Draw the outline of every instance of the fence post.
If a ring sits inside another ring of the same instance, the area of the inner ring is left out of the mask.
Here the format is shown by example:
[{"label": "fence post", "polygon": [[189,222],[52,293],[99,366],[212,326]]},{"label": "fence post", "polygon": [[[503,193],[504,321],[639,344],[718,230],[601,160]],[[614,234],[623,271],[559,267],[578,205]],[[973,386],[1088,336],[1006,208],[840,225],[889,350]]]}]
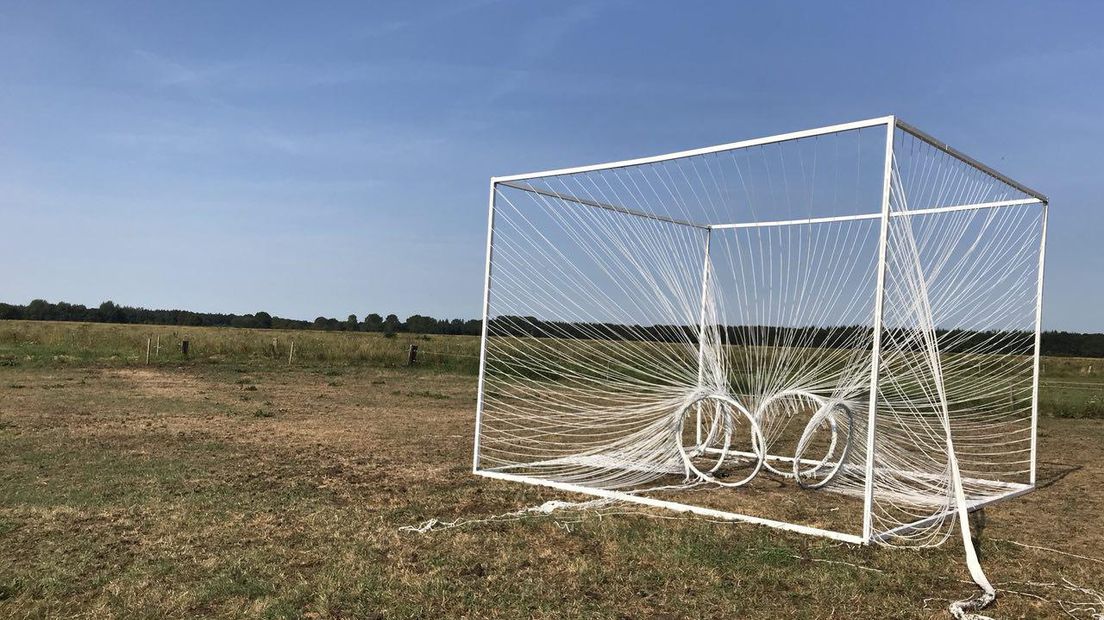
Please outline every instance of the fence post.
[{"label": "fence post", "polygon": [[150,362],[150,357],[152,341],[152,338],[147,338],[147,346],[145,362],[148,365]]},{"label": "fence post", "polygon": [[289,356],[288,361],[289,367],[292,363],[292,362],[294,354],[294,342],[293,340],[290,344],[289,351]]},{"label": "fence post", "polygon": [[186,358],[189,354],[189,347],[190,343],[188,339],[181,340],[181,352]]},{"label": "fence post", "polygon": [[416,344],[409,344],[407,366],[411,366],[415,365],[418,347]]}]

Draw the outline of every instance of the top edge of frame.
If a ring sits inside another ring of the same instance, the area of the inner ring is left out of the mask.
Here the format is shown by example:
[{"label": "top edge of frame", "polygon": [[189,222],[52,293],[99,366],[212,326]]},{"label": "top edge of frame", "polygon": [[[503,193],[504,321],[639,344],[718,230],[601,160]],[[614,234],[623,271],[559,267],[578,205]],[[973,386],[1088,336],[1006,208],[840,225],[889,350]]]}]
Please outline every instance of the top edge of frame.
[{"label": "top edge of frame", "polygon": [[640,158],[574,167],[512,175],[491,177],[492,184],[504,182],[565,175],[635,166],[763,145],[783,142],[833,133],[837,133],[882,125],[888,125],[895,122],[895,116],[885,116],[870,119],[745,140],[731,143]]},{"label": "top edge of frame", "polygon": [[883,125],[892,125],[944,152],[1033,197],[1045,204],[1050,204],[1046,195],[1019,182],[941,141],[893,115],[875,118],[758,138],[640,158],[512,175],[491,177],[492,184],[514,181],[574,174],[642,165],[783,142]]},{"label": "top edge of frame", "polygon": [[1046,195],[1012,179],[1006,175],[952,147],[948,144],[941,141],[896,117],[895,122],[896,127],[963,162],[980,170],[1002,182],[1024,193],[1037,199],[1045,204],[1049,204],[1049,200]]}]

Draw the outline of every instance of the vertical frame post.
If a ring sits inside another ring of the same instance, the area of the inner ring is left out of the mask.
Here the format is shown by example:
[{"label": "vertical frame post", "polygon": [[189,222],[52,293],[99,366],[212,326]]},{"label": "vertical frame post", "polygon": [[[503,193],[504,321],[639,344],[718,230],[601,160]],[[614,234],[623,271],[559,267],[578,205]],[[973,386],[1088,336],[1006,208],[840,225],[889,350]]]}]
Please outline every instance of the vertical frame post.
[{"label": "vertical frame post", "polygon": [[887,119],[881,220],[879,243],[875,304],[873,322],[873,337],[871,359],[871,374],[867,426],[863,526],[862,538],[867,544],[873,540],[873,491],[876,412],[880,369],[881,339],[882,332],[887,246],[890,220],[890,204],[893,152],[896,124],[896,118],[892,116]]},{"label": "vertical frame post", "polygon": [[482,422],[484,398],[487,350],[489,329],[489,309],[491,285],[496,186],[497,182],[492,177],[489,188],[487,236],[484,293],[483,297],[482,316],[483,321],[481,339],[475,427],[475,432],[472,469],[474,473],[479,471]]},{"label": "vertical frame post", "polygon": [[1048,202],[1042,202],[1042,214],[1040,249],[1038,261],[1034,349],[1031,413],[1030,464],[1029,484],[1034,487],[1036,483],[1037,459],[1038,400],[1041,363],[1041,326],[1044,271],[1048,209]]},{"label": "vertical frame post", "polygon": [[[706,229],[702,271],[699,334],[699,342],[698,363],[699,367],[698,378],[698,388],[703,387],[704,379],[704,362],[708,290],[708,286],[710,274],[710,248],[712,231],[711,227]],[[697,447],[701,449],[702,437],[702,428],[701,403],[697,405],[695,426]]]}]

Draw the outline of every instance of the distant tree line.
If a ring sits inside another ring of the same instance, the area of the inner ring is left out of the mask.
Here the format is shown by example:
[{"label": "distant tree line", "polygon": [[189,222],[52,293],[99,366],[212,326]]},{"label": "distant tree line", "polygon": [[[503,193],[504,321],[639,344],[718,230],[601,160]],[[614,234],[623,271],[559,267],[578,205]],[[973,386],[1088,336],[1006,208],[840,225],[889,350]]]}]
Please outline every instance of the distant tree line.
[{"label": "distant tree line", "polygon": [[481,335],[481,320],[441,319],[414,314],[403,321],[393,314],[385,316],[374,313],[368,314],[361,320],[353,313],[344,320],[319,316],[312,321],[282,318],[263,311],[244,315],[196,312],[183,310],[154,310],[138,307],[122,306],[108,300],[94,308],[63,302],[52,303],[38,298],[25,305],[0,303],[0,320],[10,319],[188,326],[233,327],[269,329],[308,329],[313,330],[378,332],[391,335],[401,332],[411,332],[423,334]]},{"label": "distant tree line", "polygon": [[[696,341],[698,334],[697,326],[677,325],[631,325],[608,323],[579,323],[543,320],[533,317],[503,315],[491,319],[490,335],[511,336],[527,336],[574,339],[610,339],[661,342],[675,342]],[[870,326],[799,327],[728,325],[721,328],[720,337],[724,344],[747,342],[749,331],[757,342],[781,346],[834,347],[850,342],[869,341]],[[973,331],[936,329],[936,334],[942,350],[946,352],[958,352],[982,350],[992,353],[1020,354],[1033,348],[1033,331]],[[1104,334],[1044,331],[1041,336],[1041,353],[1049,356],[1104,357]],[[892,341],[901,342],[908,339],[898,336]]]},{"label": "distant tree line", "polygon": [[1041,350],[1044,355],[1057,356],[1086,357],[1104,357],[1104,333],[1082,333],[1058,331],[1044,331],[1041,336]]},{"label": "distant tree line", "polygon": [[[282,318],[263,312],[242,315],[171,310],[155,310],[119,305],[107,300],[95,308],[63,302],[52,303],[37,298],[26,305],[0,303],[0,320],[11,319],[167,325],[376,332],[391,335],[403,332],[425,334],[480,335],[482,326],[479,320],[441,319],[415,314],[402,321],[394,314],[382,315],[370,312],[361,320],[353,313],[344,320],[319,316],[313,321]],[[500,316],[491,320],[491,334],[496,335],[524,335],[559,338],[600,338],[675,342],[697,339],[697,327],[681,325],[635,325],[546,321],[534,317]],[[725,326],[720,336],[724,342],[741,342],[740,332],[754,330],[758,341],[779,343],[800,341],[806,346],[832,346],[869,330],[867,326],[844,326],[831,328],[801,329],[767,326]],[[1042,353],[1049,356],[1104,357],[1104,334],[1047,331],[1042,334]],[[955,332],[937,331],[941,341],[956,343],[952,349],[967,350],[982,342],[1003,342],[1010,352],[1020,352],[1030,343],[1031,334],[1027,332]]]}]

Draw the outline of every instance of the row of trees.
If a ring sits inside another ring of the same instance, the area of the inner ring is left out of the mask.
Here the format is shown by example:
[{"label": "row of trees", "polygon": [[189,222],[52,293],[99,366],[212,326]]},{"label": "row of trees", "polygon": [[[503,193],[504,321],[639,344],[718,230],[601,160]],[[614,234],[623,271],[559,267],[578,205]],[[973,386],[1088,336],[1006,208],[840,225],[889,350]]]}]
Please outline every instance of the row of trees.
[{"label": "row of trees", "polygon": [[1044,331],[1041,336],[1041,350],[1044,355],[1082,357],[1104,357],[1104,333],[1084,333],[1049,331]]},{"label": "row of trees", "polygon": [[[490,334],[500,336],[526,336],[560,338],[605,339],[660,342],[675,342],[696,341],[698,326],[678,325],[635,325],[547,321],[532,317],[503,315],[491,319]],[[862,325],[809,328],[784,327],[763,325],[727,325],[720,330],[721,343],[747,342],[749,333],[760,343],[782,346],[829,347],[845,346],[849,342],[869,342],[871,327]],[[1021,354],[1033,350],[1035,333],[1026,331],[973,331],[936,329],[940,350],[947,352],[966,352],[983,350],[989,353]],[[1044,331],[1041,336],[1041,353],[1047,356],[1104,357],[1104,333],[1084,333]],[[903,343],[906,339],[898,336],[894,341]]]},{"label": "row of trees", "polygon": [[308,327],[312,329],[332,331],[359,331],[392,334],[400,332],[409,332],[423,334],[481,335],[482,325],[480,320],[441,319],[420,315],[413,315],[402,321],[394,314],[390,314],[385,317],[379,314],[372,313],[365,316],[362,322],[355,314],[350,314],[345,321],[319,316]]},{"label": "row of trees", "polygon": [[144,308],[118,305],[111,301],[105,301],[97,307],[90,308],[83,305],[64,302],[54,303],[37,299],[26,305],[0,303],[0,319],[120,323],[189,326],[235,327],[269,329],[309,329],[331,331],[360,331],[392,334],[405,331],[428,334],[480,335],[482,323],[478,320],[440,319],[416,314],[402,321],[394,313],[384,316],[374,313],[368,314],[361,320],[351,313],[344,321],[320,316],[313,321],[282,318],[263,311],[252,314],[241,315],[220,313],[205,313],[180,310],[153,310]]}]

